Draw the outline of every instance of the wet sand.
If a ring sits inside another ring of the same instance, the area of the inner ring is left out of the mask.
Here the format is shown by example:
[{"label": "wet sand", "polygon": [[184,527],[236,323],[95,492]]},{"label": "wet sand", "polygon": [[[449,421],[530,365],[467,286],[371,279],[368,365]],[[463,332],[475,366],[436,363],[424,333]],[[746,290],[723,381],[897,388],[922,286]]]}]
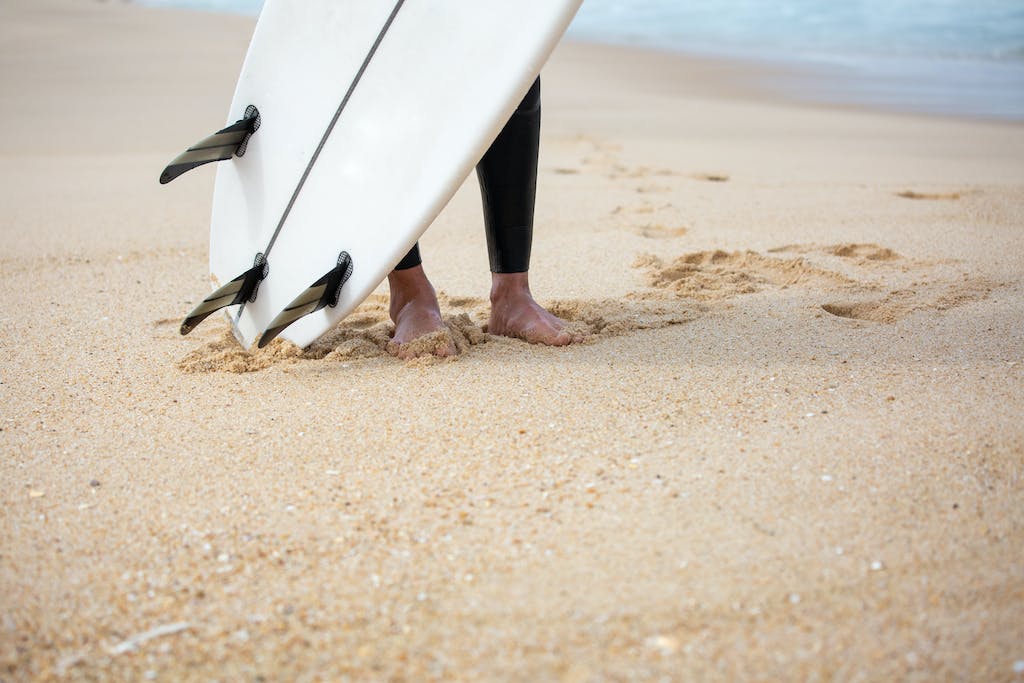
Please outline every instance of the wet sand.
[{"label": "wet sand", "polygon": [[566,43],[544,72],[545,116],[532,282],[539,299],[590,335],[586,343],[554,350],[485,334],[489,280],[476,183],[471,178],[422,240],[424,259],[461,354],[453,360],[400,361],[387,354],[389,327],[384,290],[308,350],[277,343],[258,355],[242,352],[219,320],[179,337],[179,320],[206,291],[207,232],[213,173],[208,167],[161,188],[158,172],[180,149],[223,120],[253,20],[76,0],[12,0],[0,6],[0,349],[0,482],[0,680],[544,680],[1024,680],[1024,426],[1024,126],[796,105],[764,91],[749,67],[612,48]]}]

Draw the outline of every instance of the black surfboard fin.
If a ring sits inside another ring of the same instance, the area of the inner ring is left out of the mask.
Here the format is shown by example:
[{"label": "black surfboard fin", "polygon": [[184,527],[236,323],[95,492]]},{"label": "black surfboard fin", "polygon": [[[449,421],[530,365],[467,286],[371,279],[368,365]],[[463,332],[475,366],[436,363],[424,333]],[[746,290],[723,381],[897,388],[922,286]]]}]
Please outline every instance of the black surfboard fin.
[{"label": "black surfboard fin", "polygon": [[263,348],[275,338],[286,328],[299,319],[327,307],[333,307],[337,305],[340,297],[341,289],[351,276],[353,269],[353,263],[349,253],[342,251],[338,257],[336,266],[315,282],[280,313],[270,324],[259,340],[258,347]]},{"label": "black surfboard fin", "polygon": [[211,314],[228,306],[255,300],[260,283],[266,278],[269,269],[265,256],[261,253],[256,256],[253,267],[216,290],[203,300],[183,321],[180,328],[181,335],[186,335]]},{"label": "black surfboard fin", "polygon": [[205,164],[229,159],[233,156],[241,156],[245,153],[249,139],[260,126],[260,115],[255,106],[249,104],[242,119],[231,125],[198,142],[176,158],[165,168],[160,177],[160,184],[166,184],[188,171]]}]

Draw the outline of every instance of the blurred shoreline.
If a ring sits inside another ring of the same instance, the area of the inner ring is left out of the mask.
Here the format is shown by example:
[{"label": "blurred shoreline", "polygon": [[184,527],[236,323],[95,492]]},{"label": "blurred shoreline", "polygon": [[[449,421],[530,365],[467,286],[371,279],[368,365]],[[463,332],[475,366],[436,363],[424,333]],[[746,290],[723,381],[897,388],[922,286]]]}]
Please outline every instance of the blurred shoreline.
[{"label": "blurred shoreline", "polygon": [[[984,38],[961,38],[968,30],[951,32],[949,46],[928,49],[928,37],[908,35],[888,38],[889,51],[866,47],[870,41],[883,42],[883,37],[866,35],[865,27],[853,29],[842,39],[836,16],[831,17],[832,26],[808,25],[806,42],[798,46],[793,26],[766,28],[760,35],[751,16],[756,10],[736,1],[717,13],[723,16],[713,21],[693,9],[664,9],[655,2],[640,8],[622,9],[612,2],[587,3],[566,37],[573,41],[660,52],[685,58],[719,60],[752,70],[751,75],[760,88],[802,103],[860,107],[889,112],[922,114],[993,121],[1024,121],[1024,59],[987,57]],[[256,16],[259,0],[137,0],[137,5]],[[659,26],[656,21],[658,12],[679,13],[673,21],[709,24],[709,35],[699,35],[699,27]],[[989,47],[988,53],[1014,54],[1004,42]],[[715,43],[715,36],[728,34],[730,39]],[[622,14],[621,26],[612,20]],[[732,20],[736,26],[722,26]]]},{"label": "blurred shoreline", "polygon": [[601,45],[612,45],[634,50],[651,50],[683,59],[710,60],[733,64],[737,70],[749,72],[748,82],[756,84],[760,90],[798,103],[972,120],[1014,123],[1024,122],[1024,64],[960,60],[938,63],[932,60],[912,57],[882,58],[867,56],[845,58],[839,55],[797,56],[745,56],[646,46],[624,43],[620,44],[576,39]]}]

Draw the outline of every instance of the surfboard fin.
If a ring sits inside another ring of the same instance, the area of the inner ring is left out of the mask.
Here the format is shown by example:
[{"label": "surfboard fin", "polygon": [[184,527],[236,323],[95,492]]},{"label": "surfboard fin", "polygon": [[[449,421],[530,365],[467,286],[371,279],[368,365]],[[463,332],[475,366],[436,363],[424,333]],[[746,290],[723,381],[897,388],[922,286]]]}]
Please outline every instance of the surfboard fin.
[{"label": "surfboard fin", "polygon": [[337,265],[320,278],[284,309],[270,324],[259,340],[258,347],[263,348],[275,338],[286,328],[299,319],[327,307],[333,307],[337,305],[340,297],[341,289],[351,276],[353,269],[353,263],[349,253],[342,251],[337,260]]},{"label": "surfboard fin", "polygon": [[231,305],[254,301],[260,284],[269,272],[268,264],[263,254],[261,253],[256,256],[253,267],[218,289],[205,298],[184,320],[180,328],[180,335],[187,335],[199,324],[214,312]]},{"label": "surfboard fin", "polygon": [[255,106],[249,104],[242,119],[231,125],[198,142],[176,158],[165,168],[160,177],[160,184],[166,184],[188,171],[205,164],[229,159],[233,156],[240,156],[244,155],[250,137],[260,127],[260,115]]}]

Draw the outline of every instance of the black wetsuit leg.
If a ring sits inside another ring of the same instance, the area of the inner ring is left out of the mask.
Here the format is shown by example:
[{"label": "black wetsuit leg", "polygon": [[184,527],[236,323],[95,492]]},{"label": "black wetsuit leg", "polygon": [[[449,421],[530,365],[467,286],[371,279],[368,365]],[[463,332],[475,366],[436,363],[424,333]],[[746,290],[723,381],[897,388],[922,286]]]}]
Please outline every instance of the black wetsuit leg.
[{"label": "black wetsuit leg", "polygon": [[418,244],[417,242],[393,270],[406,270],[422,264]]},{"label": "black wetsuit leg", "polygon": [[517,273],[529,271],[535,205],[541,117],[540,82],[538,78],[492,145],[476,167],[481,192],[490,268],[493,273]]},{"label": "black wetsuit leg", "polygon": [[[476,168],[481,191],[490,267],[493,273],[511,273],[526,272],[529,268],[535,205],[541,117],[540,94],[540,79],[538,78]],[[403,270],[420,265],[421,261],[417,243],[394,269]]]}]

